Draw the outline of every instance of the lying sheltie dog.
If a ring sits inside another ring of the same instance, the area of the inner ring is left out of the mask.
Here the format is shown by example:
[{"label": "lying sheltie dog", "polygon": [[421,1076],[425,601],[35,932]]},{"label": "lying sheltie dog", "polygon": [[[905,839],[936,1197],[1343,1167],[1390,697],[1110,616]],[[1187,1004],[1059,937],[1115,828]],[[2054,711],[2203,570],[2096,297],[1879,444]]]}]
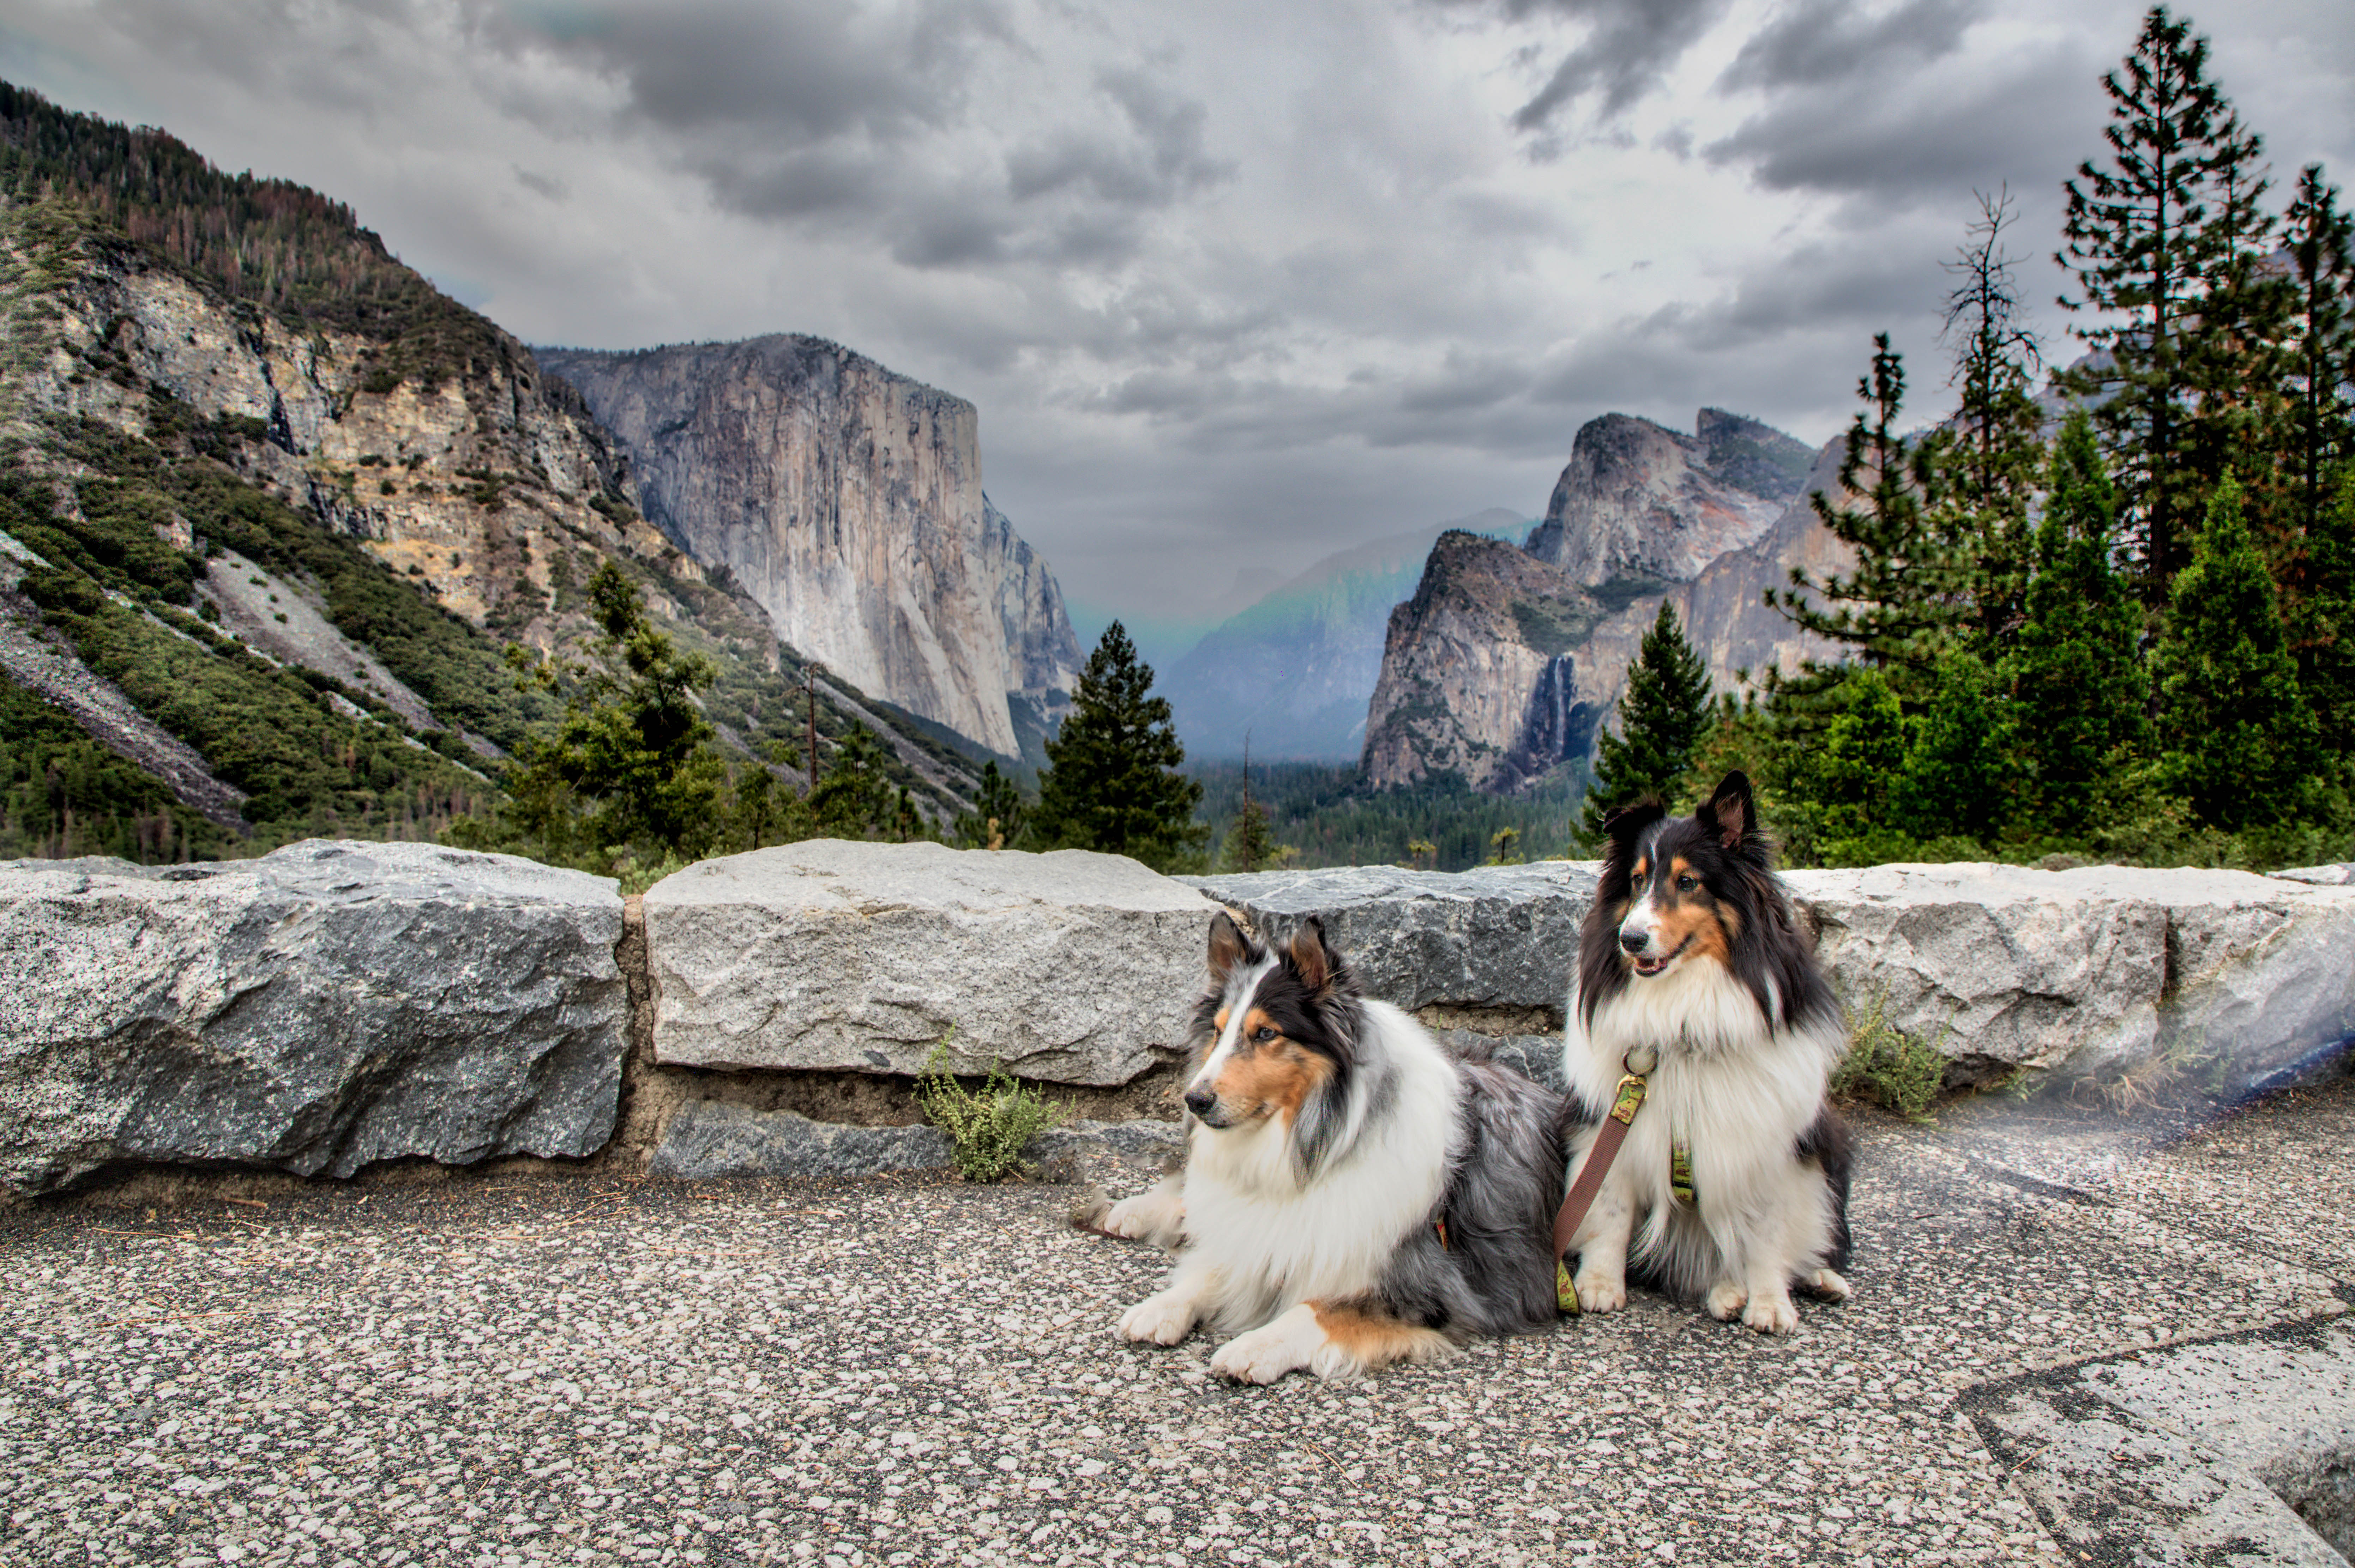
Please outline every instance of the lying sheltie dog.
[{"label": "lying sheltie dog", "polygon": [[1826,1103],[1827,1077],[1846,1047],[1840,1012],[1774,871],[1771,846],[1758,830],[1750,783],[1737,771],[1689,818],[1670,819],[1657,802],[1623,810],[1605,821],[1609,844],[1566,1008],[1564,1078],[1593,1125],[1571,1138],[1572,1174],[1586,1157],[1624,1074],[1643,1068],[1647,1046],[1657,1061],[1624,1144],[1571,1244],[1578,1260],[1572,1284],[1584,1311],[1623,1308],[1631,1259],[1638,1283],[1704,1300],[1710,1314],[1774,1334],[1796,1329],[1793,1285],[1835,1300],[1847,1298],[1850,1242],[1846,1213],[1852,1156],[1846,1128]]},{"label": "lying sheltie dog", "polygon": [[1399,1008],[1361,996],[1313,916],[1281,951],[1263,950],[1222,913],[1211,922],[1209,991],[1195,1014],[1196,1070],[1183,1097],[1190,1126],[1185,1167],[1152,1192],[1109,1208],[1098,1228],[1178,1248],[1167,1286],[1121,1316],[1116,1331],[1126,1340],[1175,1345],[1199,1325],[1235,1334],[1212,1356],[1212,1370],[1244,1382],[1271,1383],[1296,1368],[1339,1378],[1394,1361],[1431,1360],[1467,1337],[1531,1330],[1556,1319],[1550,1225],[1562,1192],[1561,1097],[1501,1066],[1453,1055]]}]

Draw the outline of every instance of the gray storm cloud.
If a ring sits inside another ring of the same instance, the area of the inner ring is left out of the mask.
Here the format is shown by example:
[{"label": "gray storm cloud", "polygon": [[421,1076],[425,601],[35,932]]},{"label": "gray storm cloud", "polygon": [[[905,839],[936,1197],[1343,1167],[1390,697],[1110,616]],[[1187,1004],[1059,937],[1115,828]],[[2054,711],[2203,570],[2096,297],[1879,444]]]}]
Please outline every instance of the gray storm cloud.
[{"label": "gray storm cloud", "polygon": [[[2022,250],[2047,249],[2059,178],[2099,148],[2100,74],[2132,41],[2140,0],[2058,8],[2024,0],[1305,0],[1135,7],[1073,0],[682,0],[663,4],[388,0],[325,7],[273,0],[13,0],[0,22],[0,72],[78,107],[166,126],[222,165],[296,178],[350,202],[399,253],[528,340],[615,347],[790,330],[828,335],[978,404],[990,493],[1084,603],[1179,616],[1218,600],[1243,567],[1279,577],[1335,549],[1490,506],[1539,510],[1581,422],[1614,408],[1685,425],[1702,403],[1738,408],[1817,441],[1840,428],[1873,331],[1892,331],[1933,412],[1941,270],[1973,212],[1972,191],[2007,184],[2022,201]],[[2215,39],[2217,69],[2284,169],[2319,157],[2343,180],[2355,162],[2355,39],[2342,3],[2256,0],[2190,13]],[[2024,275],[2051,332],[2048,279]]]}]

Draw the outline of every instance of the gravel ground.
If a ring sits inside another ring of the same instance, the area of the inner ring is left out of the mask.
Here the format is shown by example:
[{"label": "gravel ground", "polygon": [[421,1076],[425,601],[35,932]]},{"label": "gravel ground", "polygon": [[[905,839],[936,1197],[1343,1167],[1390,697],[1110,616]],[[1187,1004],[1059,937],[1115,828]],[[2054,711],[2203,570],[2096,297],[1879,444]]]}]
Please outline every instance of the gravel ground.
[{"label": "gravel ground", "polygon": [[2004,1156],[2051,1139],[2000,1106],[1925,1129],[1879,1119],[1863,1127],[1852,1304],[1804,1307],[1799,1335],[1771,1341],[1640,1293],[1628,1310],[1347,1385],[1231,1386],[1209,1375],[1204,1340],[1165,1351],[1117,1343],[1109,1325],[1161,1272],[1156,1254],[1065,1229],[1068,1189],[923,1181],[662,1183],[516,1175],[251,1189],[267,1196],[142,1208],[90,1197],[0,1213],[0,1559],[37,1563],[2063,1563],[1954,1403],[1966,1387],[2108,1351],[2341,1314],[2349,1294],[2355,1081],[2276,1098],[2191,1139],[2107,1156],[2102,1188],[2074,1191]]}]

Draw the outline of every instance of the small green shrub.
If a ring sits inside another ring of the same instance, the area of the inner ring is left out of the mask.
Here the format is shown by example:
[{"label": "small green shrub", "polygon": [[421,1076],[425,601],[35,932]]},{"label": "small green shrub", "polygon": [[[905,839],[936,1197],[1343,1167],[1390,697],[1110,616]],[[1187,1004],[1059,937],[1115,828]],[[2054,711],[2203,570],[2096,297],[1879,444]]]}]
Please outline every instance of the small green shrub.
[{"label": "small green shrub", "polygon": [[1947,1031],[1943,1024],[1932,1042],[1916,1041],[1892,1026],[1886,1019],[1886,998],[1883,994],[1852,1013],[1848,1053],[1832,1074],[1829,1087],[1834,1096],[1868,1100],[1914,1121],[1932,1122],[1927,1111],[1942,1085],[1947,1060],[1935,1045]]},{"label": "small green shrub", "polygon": [[915,1095],[920,1110],[952,1141],[952,1158],[962,1178],[972,1182],[995,1182],[1026,1169],[1021,1153],[1034,1136],[1068,1119],[1071,1106],[1050,1104],[1039,1090],[1019,1085],[996,1061],[979,1092],[965,1089],[949,1069],[949,1042],[954,1031],[935,1046],[918,1078]]}]

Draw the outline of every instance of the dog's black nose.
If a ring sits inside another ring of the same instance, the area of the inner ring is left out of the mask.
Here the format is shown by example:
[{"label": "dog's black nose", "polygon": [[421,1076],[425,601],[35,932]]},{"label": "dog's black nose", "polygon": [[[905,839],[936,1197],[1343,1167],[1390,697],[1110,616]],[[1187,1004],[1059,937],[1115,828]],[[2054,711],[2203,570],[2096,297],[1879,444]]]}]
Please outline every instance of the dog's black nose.
[{"label": "dog's black nose", "polygon": [[1631,954],[1639,953],[1649,942],[1649,934],[1622,931],[1619,938],[1620,944],[1625,950]]},{"label": "dog's black nose", "polygon": [[1217,1101],[1217,1097],[1213,1091],[1202,1086],[1198,1085],[1189,1088],[1183,1097],[1184,1103],[1188,1109],[1198,1118],[1206,1118]]}]

